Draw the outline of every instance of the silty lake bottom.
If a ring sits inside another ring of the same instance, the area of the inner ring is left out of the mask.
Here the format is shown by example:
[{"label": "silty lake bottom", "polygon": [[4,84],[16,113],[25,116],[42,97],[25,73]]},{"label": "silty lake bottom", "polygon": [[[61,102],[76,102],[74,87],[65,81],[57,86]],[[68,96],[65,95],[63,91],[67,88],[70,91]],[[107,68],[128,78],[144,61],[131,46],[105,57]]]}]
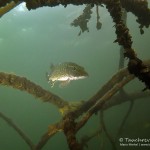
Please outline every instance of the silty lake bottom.
[{"label": "silty lake bottom", "polygon": [[[1,17],[0,24],[0,72],[7,73],[21,77],[24,77],[48,91],[60,97],[69,103],[74,104],[88,100],[110,80],[112,76],[118,72],[120,55],[120,47],[117,43],[113,43],[116,38],[114,23],[110,15],[105,6],[103,7],[99,6],[100,21],[102,25],[100,30],[96,30],[97,15],[96,10],[96,6],[91,7],[91,18],[88,23],[89,32],[81,32],[79,27],[71,26],[71,23],[83,13],[86,5],[75,6],[69,5],[65,8],[61,5],[54,7],[42,7],[35,10],[28,11],[24,2],[16,7]],[[149,91],[141,92],[146,86],[136,78],[123,87],[120,93],[123,92],[122,100],[127,101],[109,108],[100,113],[99,111],[90,118],[84,126],[80,129],[76,135],[77,140],[82,143],[85,138],[86,141],[84,149],[95,150],[108,150],[113,148],[119,150],[125,149],[134,150],[146,150],[150,149],[150,119],[149,115],[150,111]],[[47,102],[43,103],[42,100],[27,92],[18,90],[9,86],[0,85],[0,90],[0,146],[0,150],[27,150],[31,149],[29,146],[10,124],[12,120],[28,137],[35,145],[39,142],[44,133],[50,130],[49,126],[61,121],[63,109],[59,109],[54,105]],[[53,88],[48,82],[46,76],[46,72],[50,73],[50,67],[53,62],[54,65],[64,62],[73,62],[83,67],[88,72],[89,77],[79,80],[72,81],[66,86],[61,88],[57,82]],[[150,45],[149,41],[150,37],[150,32],[149,28],[144,28],[144,34],[140,34],[139,24],[136,21],[137,17],[130,12],[127,12],[127,26],[132,37],[133,42],[132,46],[140,59],[147,60],[150,58]],[[57,132],[44,146],[41,150],[69,150],[68,144],[65,136],[63,132]],[[119,136],[117,135],[124,118],[127,118]],[[127,67],[128,59],[124,59],[125,66]],[[133,96],[137,97],[133,101],[129,96]],[[9,123],[1,115],[5,115]],[[118,92],[113,97],[117,96]]]}]

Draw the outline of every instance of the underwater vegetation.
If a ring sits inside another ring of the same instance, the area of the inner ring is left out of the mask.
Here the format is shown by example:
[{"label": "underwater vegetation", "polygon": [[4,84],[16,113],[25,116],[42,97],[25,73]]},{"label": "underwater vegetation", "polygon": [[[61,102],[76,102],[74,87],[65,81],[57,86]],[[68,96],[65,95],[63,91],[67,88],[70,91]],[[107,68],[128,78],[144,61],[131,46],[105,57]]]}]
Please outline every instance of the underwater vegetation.
[{"label": "underwater vegetation", "polygon": [[[1,86],[13,87],[14,88],[28,93],[41,100],[52,104],[56,106],[61,113],[63,119],[53,124],[49,125],[47,132],[43,134],[41,138],[37,144],[34,144],[30,138],[13,122],[11,118],[7,117],[4,113],[0,112],[0,117],[10,125],[22,138],[30,148],[32,150],[41,150],[52,137],[59,132],[63,132],[65,136],[70,150],[82,150],[88,147],[88,142],[94,137],[104,132],[112,146],[112,149],[117,150],[116,141],[123,131],[126,121],[130,114],[136,100],[150,96],[150,60],[141,60],[136,52],[132,46],[133,43],[132,36],[126,24],[125,17],[127,12],[131,12],[137,17],[137,21],[139,24],[140,33],[144,34],[143,27],[149,28],[150,22],[150,10],[148,7],[148,0],[91,0],[87,1],[83,0],[78,1],[76,0],[27,0],[8,0],[4,1],[0,1],[0,15],[1,17],[10,10],[19,4],[25,1],[28,10],[34,9],[45,6],[54,7],[62,4],[66,8],[68,4],[79,5],[87,4],[81,15],[71,23],[71,26],[80,27],[80,31],[78,35],[86,31],[89,32],[88,23],[91,17],[92,12],[91,8],[96,6],[97,22],[96,26],[97,30],[101,29],[102,24],[100,21],[100,15],[97,7],[102,7],[105,5],[112,18],[112,20],[115,24],[116,39],[112,42],[116,43],[122,47],[122,59],[120,59],[120,64],[123,64],[124,58],[128,59],[127,69],[120,65],[119,71],[111,77],[109,81],[102,86],[97,92],[97,93],[85,101],[75,102],[69,102],[56,95],[51,92],[44,89],[40,86],[26,78],[10,73],[0,72],[0,82]],[[104,120],[104,111],[116,105],[121,104],[127,101],[130,101],[130,106],[118,130],[116,137],[112,137],[107,130]],[[90,135],[86,135],[79,139],[76,136],[79,130],[83,128],[84,126],[92,116],[99,113],[101,120],[101,127],[96,131]],[[142,92],[130,93],[126,93],[123,87],[132,80],[135,78],[138,78],[140,82],[142,82],[146,85]],[[149,128],[149,124],[145,124],[145,128]],[[84,76],[87,76],[86,71]]]}]

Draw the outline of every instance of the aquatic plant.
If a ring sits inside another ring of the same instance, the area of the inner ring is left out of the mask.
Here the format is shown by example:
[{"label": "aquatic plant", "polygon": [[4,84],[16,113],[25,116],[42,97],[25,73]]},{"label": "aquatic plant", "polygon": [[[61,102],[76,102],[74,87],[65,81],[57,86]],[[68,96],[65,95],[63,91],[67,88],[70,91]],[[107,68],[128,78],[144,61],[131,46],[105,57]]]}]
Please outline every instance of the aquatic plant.
[{"label": "aquatic plant", "polygon": [[[148,2],[145,0],[98,0],[91,0],[87,1],[83,0],[78,1],[76,0],[66,0],[68,1],[60,0],[8,0],[6,1],[0,1],[0,16],[4,15],[7,12],[14,7],[22,2],[26,2],[27,10],[35,9],[39,7],[47,6],[52,7],[56,6],[60,4],[65,7],[69,4],[78,5],[87,4],[86,10],[83,15],[76,20],[73,25],[77,26],[75,25],[76,21],[80,20],[84,22],[84,27],[78,24],[83,32],[86,30],[88,31],[87,23],[90,18],[91,13],[90,8],[96,5],[97,7],[97,28],[100,29],[99,15],[98,10],[98,6],[105,5],[112,18],[115,25],[116,31],[115,31],[117,38],[114,42],[115,42],[122,46],[121,51],[124,56],[128,58],[129,62],[127,68],[122,68],[104,85],[102,87],[97,93],[90,98],[84,102],[78,103],[71,103],[50,92],[45,90],[41,86],[36,84],[24,77],[21,77],[13,74],[9,74],[4,72],[0,72],[0,84],[5,86],[9,86],[19,90],[24,91],[38,98],[44,102],[48,102],[56,106],[62,114],[62,120],[49,126],[47,132],[42,136],[40,141],[36,144],[33,144],[32,140],[13,122],[10,118],[5,116],[1,111],[0,117],[6,121],[10,126],[14,128],[28,145],[32,150],[38,150],[42,149],[49,139],[58,132],[63,132],[66,137],[68,144],[70,150],[82,150],[86,147],[89,140],[98,134],[103,130],[110,141],[112,145],[113,149],[117,149],[115,143],[116,139],[111,136],[108,132],[105,125],[104,120],[104,116],[103,111],[115,105],[118,105],[127,101],[130,101],[130,106],[126,116],[123,120],[116,137],[121,133],[126,120],[131,112],[135,100],[136,100],[142,97],[149,97],[150,95],[149,89],[150,89],[150,61],[143,61],[137,57],[137,55],[132,47],[133,42],[129,30],[125,24],[125,20],[122,16],[122,7],[127,11],[131,12],[138,17],[137,22],[141,25],[139,26],[141,34],[144,34],[143,27],[149,28],[150,22],[150,10],[148,7]],[[93,135],[85,136],[79,140],[76,137],[77,132],[84,126],[91,116],[100,112],[101,122],[101,128],[97,130]],[[143,89],[148,91],[136,93],[126,93],[122,87],[135,78],[136,77],[141,81],[145,83],[145,89]],[[121,65],[123,61],[123,57],[121,57],[120,63]],[[89,12],[88,17],[85,12]]]}]

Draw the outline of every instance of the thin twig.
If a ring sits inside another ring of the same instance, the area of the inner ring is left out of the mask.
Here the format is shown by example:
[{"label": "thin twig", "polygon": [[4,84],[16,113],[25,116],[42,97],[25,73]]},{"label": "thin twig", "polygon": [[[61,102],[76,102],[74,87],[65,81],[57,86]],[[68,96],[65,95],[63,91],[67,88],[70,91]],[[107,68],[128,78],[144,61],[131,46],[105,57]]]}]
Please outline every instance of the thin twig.
[{"label": "thin twig", "polygon": [[92,133],[88,135],[84,135],[81,139],[81,143],[82,147],[88,147],[87,143],[92,139],[97,136],[101,136],[100,135],[102,131],[102,127],[99,128],[99,129]]},{"label": "thin twig", "polygon": [[63,126],[63,122],[60,122],[50,125],[48,131],[45,133],[44,134],[41,138],[39,142],[38,142],[36,146],[36,150],[41,150],[45,145],[51,137],[52,137],[58,132],[62,131]]},{"label": "thin twig", "polygon": [[100,117],[101,125],[103,129],[103,130],[105,133],[107,137],[112,145],[113,150],[117,150],[115,143],[115,141],[108,132],[106,128],[106,126],[104,120],[104,116],[103,111],[100,111]]},{"label": "thin twig", "polygon": [[134,102],[133,100],[130,100],[130,105],[128,110],[124,118],[123,119],[118,131],[116,138],[119,137],[119,134],[120,136],[123,130],[123,126],[124,128],[125,123],[129,116],[133,108]]},{"label": "thin twig", "polygon": [[35,146],[34,145],[30,138],[16,125],[13,121],[1,112],[0,111],[0,116],[4,121],[8,123],[9,127],[10,125],[15,131],[16,129],[16,131],[27,144],[31,149],[31,150],[34,149]]},{"label": "thin twig", "polygon": [[110,90],[102,97],[101,97],[97,103],[94,105],[96,106],[94,106],[89,110],[91,113],[95,113],[102,108],[102,107],[105,103],[107,101],[115,94],[121,89],[119,88],[121,88],[130,81],[134,78],[134,76],[130,76],[130,75],[126,77],[127,78],[123,80]]}]

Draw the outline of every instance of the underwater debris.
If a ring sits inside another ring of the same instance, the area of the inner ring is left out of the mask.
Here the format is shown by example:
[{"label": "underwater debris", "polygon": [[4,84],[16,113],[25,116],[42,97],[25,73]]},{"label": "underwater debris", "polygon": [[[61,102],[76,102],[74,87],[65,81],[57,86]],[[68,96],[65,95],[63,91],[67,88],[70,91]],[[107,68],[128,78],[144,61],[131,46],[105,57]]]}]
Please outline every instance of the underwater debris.
[{"label": "underwater debris", "polygon": [[89,76],[88,75],[88,74],[83,67],[80,66],[75,63],[69,62],[63,62],[65,63],[61,63],[54,66],[55,65],[51,65],[51,73],[49,74],[47,74],[48,82],[52,83],[51,84],[51,87],[53,87],[55,83],[55,82],[59,81],[61,82],[60,87],[63,87],[67,85],[72,80],[76,80],[83,79]]},{"label": "underwater debris", "polygon": [[98,31],[99,30],[100,30],[102,26],[102,23],[100,22],[100,18],[98,6],[97,4],[96,9],[97,21],[96,27]]},{"label": "underwater debris", "polygon": [[[144,32],[143,28],[144,26],[147,28],[149,27],[150,23],[150,9],[148,8],[148,4],[147,0],[116,0],[116,4],[122,5],[122,7],[126,9],[126,11],[131,12],[139,18],[136,21],[140,24],[139,29],[140,27],[140,33],[143,34]],[[53,7],[60,4],[64,5],[65,7],[69,4],[77,5],[88,4],[87,6],[90,6],[96,4],[96,5],[100,5],[103,3],[110,6],[112,10],[115,8],[111,7],[113,2],[114,1],[108,0],[102,0],[99,2],[96,1],[98,0],[92,0],[86,1],[82,0],[78,1],[73,1],[73,2],[70,0],[66,1],[62,0],[48,0],[50,1],[44,0],[29,0],[31,1],[26,1],[26,5],[28,9],[28,10],[35,9],[39,7],[48,6]],[[80,26],[81,30],[79,33],[80,36],[81,32],[88,31],[89,33],[89,30],[87,26],[87,22],[89,22],[85,19],[83,20],[80,16],[71,24],[75,26]],[[97,26],[98,29],[99,27],[100,29],[101,25],[98,21]],[[81,21],[82,19],[82,24],[80,23]],[[91,15],[89,12],[89,16]],[[89,18],[88,16],[87,18]]]},{"label": "underwater debris", "polygon": [[140,33],[143,34],[144,32],[143,27],[146,26],[144,27],[148,28],[150,24],[150,9],[148,8],[148,4],[147,0],[122,0],[120,1],[122,6],[122,7],[126,9],[127,12],[131,12],[137,16],[139,18],[136,21],[140,24],[139,29],[140,27]]},{"label": "underwater debris", "polygon": [[106,3],[106,7],[110,13],[111,17],[112,15],[113,20],[115,23],[117,38],[114,42],[117,42],[124,47],[125,53],[124,51],[124,56],[128,58],[129,58],[128,69],[130,73],[135,75],[141,81],[145,83],[146,87],[144,90],[146,89],[150,89],[150,70],[137,56],[135,52],[132,48],[132,44],[131,35],[129,34],[129,30],[125,25],[122,20],[121,15],[122,17],[121,9],[121,5],[118,0],[114,1],[111,1],[111,3]]},{"label": "underwater debris", "polygon": [[[122,7],[126,9],[126,11],[131,12],[139,18],[136,21],[141,25],[139,26],[141,34],[145,33],[144,32],[143,27],[144,27],[148,28],[150,24],[150,9],[148,8],[148,4],[147,0],[116,0],[116,4],[121,4]],[[113,2],[112,0],[102,0],[99,2],[96,0],[91,0],[87,1],[83,0],[78,1],[66,0],[68,1],[60,0],[24,0],[25,3],[26,1],[26,8],[27,6],[28,10],[35,9],[40,7],[47,6],[53,7],[56,6],[60,4],[66,7],[69,4],[77,5],[81,5],[86,4],[91,6],[95,4],[97,5],[106,4],[106,6],[109,5],[112,9],[113,10],[115,8],[111,7]],[[7,3],[13,1],[11,0],[7,0],[5,1],[0,1],[0,7],[5,6]],[[82,28],[83,31],[89,31],[87,26],[87,24],[86,20]],[[17,3],[19,1],[19,2],[23,2],[23,0],[17,0],[13,0]],[[100,26],[99,22],[98,24],[98,28]],[[81,34],[79,31],[79,35]],[[77,24],[76,22],[75,24]]]},{"label": "underwater debris", "polygon": [[[22,2],[14,1],[16,2],[13,1],[8,2],[10,3],[5,3],[7,4],[3,6],[5,7],[1,7],[1,2],[0,0],[0,17],[1,17],[8,12],[21,3]],[[2,1],[2,2],[6,2],[4,1]]]},{"label": "underwater debris", "polygon": [[76,19],[71,23],[71,26],[78,27],[79,26],[81,30],[80,31],[78,35],[80,36],[81,35],[81,31],[82,33],[86,31],[89,32],[89,28],[88,28],[87,24],[89,21],[91,17],[92,12],[91,8],[92,10],[92,6],[89,4],[90,5],[86,5],[85,9],[83,10],[83,14],[82,14]]},{"label": "underwater debris", "polygon": [[[82,136],[80,141],[82,142],[80,142],[83,148],[86,147],[84,148],[88,148],[88,142],[95,137],[100,136],[100,135],[102,132],[102,127],[99,128],[93,132],[92,132],[87,135]],[[88,133],[88,132],[87,131],[87,133]]]},{"label": "underwater debris", "polygon": [[[91,9],[95,6],[93,5],[92,7],[92,4],[88,4],[88,6],[87,4],[84,10],[83,9],[83,14],[82,14],[71,23],[71,26],[77,27],[79,26],[81,30],[80,31],[78,34],[78,36],[82,35],[80,34],[86,31],[89,32],[89,28],[88,28],[87,24],[91,18],[92,11]],[[100,17],[98,7],[100,6],[96,5],[96,12],[97,18],[97,22],[96,26],[97,30],[100,30],[102,25],[102,23],[100,21]],[[102,4],[101,6],[103,7]]]},{"label": "underwater debris", "polygon": [[76,123],[73,116],[71,114],[67,114],[63,119],[64,123],[63,129],[64,133],[66,136],[67,142],[70,150],[83,150],[82,145],[77,141],[76,134],[77,130],[76,129]]},{"label": "underwater debris", "polygon": [[[149,27],[150,23],[150,9],[148,8],[148,4],[147,0],[115,0],[116,4],[121,6],[127,10],[125,11],[129,11],[136,15],[138,18],[136,21],[140,24],[139,29],[140,27],[140,33],[143,34],[144,32],[143,28],[144,26],[147,28]],[[93,4],[100,5],[103,3],[107,5],[105,6],[111,7],[112,10],[114,10],[113,6],[113,1],[109,0],[102,0],[99,2],[96,1],[98,0],[92,0],[86,1],[82,0],[78,1],[73,1],[73,2],[70,0],[66,1],[62,0],[48,0],[50,1],[44,0],[29,0],[31,1],[26,1],[26,5],[28,9],[28,10],[35,9],[39,7],[48,6],[53,7],[58,5],[61,4],[66,7],[69,4],[78,5],[87,4],[87,6],[89,6],[93,7],[95,5]],[[87,24],[91,16],[90,10],[88,13],[87,11],[85,16],[84,14],[84,18],[82,15],[80,16],[76,19],[74,21],[71,25],[75,26],[80,26],[81,30],[78,35],[81,35],[81,32],[88,31],[89,33],[89,30],[87,26]],[[97,22],[97,29],[100,29],[101,27],[101,23],[99,22]],[[120,15],[121,17],[121,13],[119,8]],[[117,9],[116,8],[116,10],[117,13]],[[114,11],[112,12],[116,13]],[[82,13],[85,14],[85,12]],[[87,20],[86,18],[87,16]],[[85,9],[86,11],[86,8]],[[111,11],[110,12],[111,14]]]},{"label": "underwater debris", "polygon": [[0,7],[3,7],[12,1],[13,0],[1,0],[0,3]]},{"label": "underwater debris", "polygon": [[0,0],[0,7],[3,7],[7,5],[7,4],[14,3],[20,3],[24,1],[22,0]]},{"label": "underwater debris", "polygon": [[145,83],[146,87],[142,90],[144,91],[148,89],[150,89],[150,68],[141,61],[140,59],[136,58],[135,59],[131,59],[129,60],[128,69],[130,73],[136,75],[134,76],[138,77],[139,80]]}]

